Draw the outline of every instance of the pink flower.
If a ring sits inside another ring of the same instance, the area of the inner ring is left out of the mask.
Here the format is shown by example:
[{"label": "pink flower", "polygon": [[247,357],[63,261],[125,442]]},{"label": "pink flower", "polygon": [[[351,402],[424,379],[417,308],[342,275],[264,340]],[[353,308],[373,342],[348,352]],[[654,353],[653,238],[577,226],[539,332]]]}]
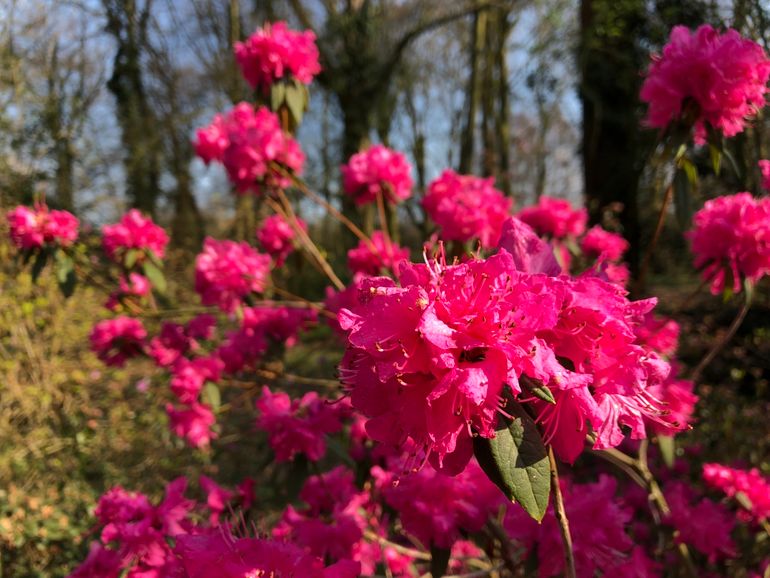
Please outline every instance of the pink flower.
[{"label": "pink flower", "polygon": [[224,530],[210,533],[195,535],[184,535],[177,538],[174,552],[184,568],[180,578],[244,578],[250,576],[270,576],[290,578],[356,578],[360,573],[360,564],[349,561],[342,561],[325,568],[321,560],[310,555],[300,548],[292,544],[251,538],[236,538]]},{"label": "pink flower", "polygon": [[286,393],[272,393],[267,386],[263,386],[262,395],[256,402],[256,407],[259,413],[256,424],[258,428],[268,433],[268,440],[276,455],[276,462],[292,461],[297,453],[304,453],[310,461],[320,461],[326,450],[325,435],[341,431],[340,411],[314,392],[307,392],[302,398],[293,400]]},{"label": "pink flower", "polygon": [[266,23],[263,28],[259,28],[244,42],[235,42],[235,56],[244,77],[251,87],[266,94],[275,81],[290,76],[304,84],[310,84],[314,76],[320,72],[319,53],[315,43],[316,35],[310,30],[300,32],[289,29],[284,21],[279,21],[274,23]]},{"label": "pink flower", "polygon": [[155,360],[156,364],[162,367],[168,367],[173,365],[179,358],[190,350],[192,346],[192,342],[186,333],[184,326],[171,322],[163,322],[159,335],[151,339],[149,347],[149,354]]},{"label": "pink flower", "polygon": [[451,170],[445,170],[439,178],[430,183],[422,204],[430,218],[441,228],[441,238],[447,240],[465,242],[477,237],[484,248],[495,247],[499,241],[503,224],[509,215],[513,202],[494,187],[494,178],[481,178],[470,175],[460,175]]},{"label": "pink flower", "polygon": [[252,293],[262,293],[267,285],[271,262],[269,256],[261,254],[244,242],[239,243],[227,240],[219,241],[208,237],[204,242],[203,252],[197,256],[195,270],[195,290],[200,294],[203,305],[215,305],[226,312],[232,312],[242,303],[243,299]]},{"label": "pink flower", "polygon": [[308,479],[300,495],[301,499],[308,504],[305,508],[297,509],[289,505],[273,531],[274,538],[295,543],[319,558],[337,560],[354,559],[354,548],[362,538],[367,523],[363,514],[359,511],[369,499],[368,493],[358,491],[353,482],[353,472],[341,465],[334,469],[319,476],[313,476]]},{"label": "pink flower", "polygon": [[195,145],[196,152],[207,164],[215,161],[223,164],[231,181],[240,193],[251,191],[258,192],[264,187],[277,187],[284,188],[292,182],[283,172],[301,174],[305,157],[297,142],[282,130],[278,117],[264,106],[256,109],[249,103],[242,102],[225,115],[216,115],[210,126],[198,130]]},{"label": "pink flower", "polygon": [[76,568],[73,572],[68,575],[68,578],[119,578],[123,566],[123,562],[122,558],[118,552],[107,548],[99,542],[91,542],[89,549],[89,553],[85,561]]},{"label": "pink flower", "polygon": [[598,224],[587,231],[585,235],[580,242],[580,247],[585,254],[591,257],[597,258],[602,257],[610,261],[619,261],[622,257],[629,247],[629,243],[620,235],[604,230]]},{"label": "pink flower", "polygon": [[112,293],[109,298],[105,306],[109,309],[113,311],[117,310],[119,306],[125,299],[133,297],[140,298],[150,294],[151,286],[149,280],[144,276],[134,272],[130,272],[128,278],[121,276],[119,282],[120,289]]},{"label": "pink flower", "polygon": [[[331,287],[326,287],[326,297],[324,301],[324,308],[331,313],[338,314],[343,308],[348,310],[355,311],[359,303],[359,295],[365,275],[361,273],[355,273],[351,281],[344,289],[337,291]],[[343,337],[347,334],[340,326],[337,319],[332,319],[327,317],[325,320],[338,335]]]},{"label": "pink flower", "polygon": [[690,425],[695,421],[695,406],[700,398],[694,392],[695,384],[689,380],[669,378],[660,384],[653,385],[648,388],[650,395],[661,402],[664,412],[662,419],[651,422],[652,430],[659,434],[666,435],[673,435],[685,429],[689,429]]},{"label": "pink flower", "polygon": [[739,502],[742,507],[746,508],[751,519],[758,521],[770,519],[770,481],[760,473],[758,469],[744,470],[732,468],[713,463],[703,465],[703,478],[707,485],[722,491],[729,497],[733,498],[740,494],[743,499]]},{"label": "pink flower", "polygon": [[317,315],[314,310],[301,307],[258,306],[244,308],[241,331],[252,332],[260,335],[266,340],[289,348],[296,345],[300,331],[307,328],[308,324],[317,320]]},{"label": "pink flower", "polygon": [[219,516],[226,510],[228,502],[233,498],[234,493],[220,486],[213,480],[204,475],[200,475],[199,482],[202,489],[206,494],[206,504],[210,511],[209,523],[213,526],[219,526]]},{"label": "pink flower", "polygon": [[400,261],[409,259],[409,249],[401,247],[386,238],[382,231],[374,231],[371,236],[371,246],[363,241],[359,242],[358,246],[348,251],[348,266],[353,273],[362,273],[368,275],[379,275],[383,269],[395,271],[396,266]]},{"label": "pink flower", "polygon": [[538,235],[545,236],[558,240],[568,237],[578,237],[584,232],[587,221],[587,211],[583,208],[574,210],[568,200],[562,199],[557,199],[546,196],[541,196],[537,205],[523,209],[515,216],[535,230]]},{"label": "pink flower", "polygon": [[91,348],[105,364],[113,366],[122,367],[128,359],[141,355],[144,351],[147,332],[139,319],[122,316],[112,319],[103,320],[95,324],[90,335]]},{"label": "pink flower", "polygon": [[679,532],[678,540],[691,546],[706,556],[712,563],[719,559],[737,557],[735,545],[731,537],[731,533],[734,527],[734,518],[722,505],[705,498],[695,503],[697,497],[692,490],[682,482],[670,482],[664,489],[664,493],[672,513],[666,521]]},{"label": "pink flower", "polygon": [[182,403],[192,403],[196,401],[204,385],[207,381],[216,383],[220,378],[224,363],[216,357],[201,357],[191,360],[179,358],[172,368],[172,376],[170,386],[172,391]]},{"label": "pink flower", "polygon": [[163,228],[155,224],[149,217],[144,217],[137,209],[132,209],[125,214],[119,223],[106,225],[102,228],[103,238],[102,242],[105,253],[111,260],[118,262],[123,259],[127,250],[134,249],[145,251],[151,251],[158,258],[164,258],[165,248],[169,241],[169,237]]},{"label": "pink flower", "polygon": [[397,484],[393,483],[396,478],[394,474],[375,466],[372,471],[377,487],[381,489],[386,503],[397,511],[405,531],[414,536],[427,548],[431,547],[450,548],[466,532],[477,532],[495,515],[505,499],[499,489],[491,483],[474,459],[458,476],[450,476],[429,468],[423,468],[419,472],[400,478]]},{"label": "pink flower", "polygon": [[6,217],[9,225],[11,241],[20,249],[36,249],[45,246],[58,245],[64,247],[69,246],[77,239],[79,222],[77,218],[67,211],[49,210],[45,204],[39,203],[34,210],[21,205],[8,212]]},{"label": "pink flower", "polygon": [[649,313],[644,316],[642,321],[635,329],[637,337],[638,343],[652,350],[665,357],[670,358],[674,356],[678,348],[678,343],[680,331],[680,326],[675,320],[668,318],[663,318]]},{"label": "pink flower", "polygon": [[169,418],[169,425],[172,431],[178,436],[186,439],[192,447],[199,448],[209,446],[210,440],[217,437],[216,433],[210,429],[216,420],[211,410],[207,405],[195,402],[178,410],[171,404],[166,404],[166,412]]},{"label": "pink flower", "polygon": [[357,205],[363,205],[375,201],[378,194],[382,194],[386,202],[395,203],[408,199],[411,195],[413,183],[411,176],[411,167],[406,158],[402,153],[390,149],[382,145],[374,145],[367,150],[354,154],[347,163],[341,167],[344,189],[347,194],[352,197]]},{"label": "pink flower", "polygon": [[746,192],[707,201],[704,207],[694,215],[694,229],[687,234],[692,244],[696,268],[701,269],[704,280],[711,282],[711,292],[716,295],[724,290],[730,276],[732,280],[732,290],[737,293],[741,290],[741,283],[745,280],[755,283],[770,271],[770,198],[756,199]]},{"label": "pink flower", "polygon": [[693,33],[684,26],[675,26],[661,56],[654,55],[640,94],[641,100],[649,104],[646,122],[651,127],[664,128],[673,122],[681,120],[695,128],[696,142],[704,142],[708,125],[720,131],[728,138],[743,131],[747,118],[765,106],[766,84],[770,75],[770,63],[760,45],[750,40],[742,38],[739,33],[729,28],[723,35],[709,25],[702,25]]},{"label": "pink flower", "polygon": [[[273,215],[266,218],[257,232],[257,239],[263,250],[273,258],[277,267],[280,267],[288,256],[294,249],[294,244],[295,232],[292,226],[280,215]],[[303,220],[298,218],[297,223],[306,233],[307,229],[307,225]]]}]

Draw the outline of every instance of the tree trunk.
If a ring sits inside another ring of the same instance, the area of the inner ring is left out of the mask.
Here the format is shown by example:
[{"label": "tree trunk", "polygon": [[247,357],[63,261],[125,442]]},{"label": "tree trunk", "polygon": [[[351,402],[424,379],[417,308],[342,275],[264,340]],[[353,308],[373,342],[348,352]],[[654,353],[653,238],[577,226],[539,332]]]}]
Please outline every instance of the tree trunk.
[{"label": "tree trunk", "polygon": [[471,40],[470,71],[469,81],[466,96],[467,115],[462,137],[458,171],[462,174],[471,173],[473,169],[476,117],[479,105],[481,88],[479,80],[481,61],[486,34],[487,12],[484,8],[475,12],[473,31]]}]

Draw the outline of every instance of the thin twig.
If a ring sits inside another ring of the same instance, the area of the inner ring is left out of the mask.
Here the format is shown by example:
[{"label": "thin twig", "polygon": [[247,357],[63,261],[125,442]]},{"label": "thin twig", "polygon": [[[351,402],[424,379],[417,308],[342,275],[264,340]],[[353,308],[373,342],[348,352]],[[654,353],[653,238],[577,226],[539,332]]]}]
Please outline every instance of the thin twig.
[{"label": "thin twig", "polygon": [[637,285],[640,289],[644,287],[648,270],[652,256],[662,231],[665,220],[666,212],[673,196],[673,180],[665,192],[663,202],[658,217],[655,230],[652,238],[646,249],[640,269]]},{"label": "thin twig", "polygon": [[751,291],[747,288],[744,295],[744,302],[740,310],[725,334],[715,343],[707,355],[703,358],[690,375],[689,379],[694,382],[698,381],[702,373],[726,345],[732,339],[747,315],[751,305]]},{"label": "thin twig", "polygon": [[556,519],[559,525],[563,547],[565,563],[565,578],[576,578],[576,574],[572,538],[570,533],[569,524],[564,505],[563,497],[561,491],[558,470],[555,457],[552,446],[549,446],[549,458],[554,510]]},{"label": "thin twig", "polygon": [[392,542],[378,535],[371,530],[367,530],[363,533],[365,538],[370,541],[375,541],[381,544],[392,548],[398,552],[417,559],[426,560],[430,560],[431,558],[430,554]]}]

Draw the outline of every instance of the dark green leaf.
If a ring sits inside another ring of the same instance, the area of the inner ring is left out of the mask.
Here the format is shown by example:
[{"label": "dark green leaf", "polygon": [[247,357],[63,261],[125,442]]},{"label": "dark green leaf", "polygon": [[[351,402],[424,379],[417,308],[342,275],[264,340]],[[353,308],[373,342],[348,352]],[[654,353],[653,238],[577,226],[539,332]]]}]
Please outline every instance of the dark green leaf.
[{"label": "dark green leaf", "polygon": [[270,90],[270,94],[271,110],[276,113],[284,103],[286,98],[286,91],[287,87],[285,83],[281,82],[277,82],[272,85]]},{"label": "dark green leaf", "polygon": [[524,375],[522,375],[520,379],[521,385],[530,393],[536,397],[551,404],[555,404],[556,402],[552,393],[548,387],[536,381],[531,379]]},{"label": "dark green leaf", "polygon": [[432,546],[431,550],[430,573],[433,578],[440,578],[445,576],[449,564],[451,553],[449,549]]},{"label": "dark green leaf", "polygon": [[221,396],[219,388],[214,382],[206,382],[202,392],[202,398],[204,402],[210,406],[215,413],[218,411],[221,406]]},{"label": "dark green leaf", "polygon": [[47,249],[42,249],[38,254],[33,264],[31,274],[33,282],[36,282],[46,265],[49,259],[50,255],[50,251]]},{"label": "dark green leaf", "polygon": [[684,170],[688,180],[693,187],[697,186],[698,180],[697,168],[694,163],[688,158],[683,158],[680,162],[680,168]]},{"label": "dark green leaf", "polygon": [[155,264],[150,261],[145,261],[142,265],[144,274],[149,280],[155,290],[162,294],[166,292],[167,285],[166,280],[162,272]]},{"label": "dark green leaf", "polygon": [[68,298],[73,294],[76,283],[76,277],[74,263],[71,257],[59,249],[55,254],[56,270],[57,283],[63,295]]},{"label": "dark green leaf", "polygon": [[133,268],[137,261],[139,256],[142,255],[142,251],[138,249],[130,249],[126,252],[125,259],[125,268],[129,269]]},{"label": "dark green leaf", "polygon": [[306,102],[305,93],[301,85],[294,83],[287,87],[286,92],[285,101],[292,117],[295,125],[297,125],[301,122],[306,106]]},{"label": "dark green leaf", "polygon": [[495,438],[489,439],[478,437],[474,438],[474,453],[480,465],[487,475],[504,493],[508,498],[519,503],[534,519],[541,521],[547,509],[550,493],[550,471],[548,455],[536,425],[518,402],[509,401],[505,409],[514,418],[511,420],[499,415]]},{"label": "dark green leaf", "polygon": [[667,467],[672,468],[674,464],[676,448],[673,436],[663,435],[658,435],[657,437],[659,446],[663,460]]},{"label": "dark green leaf", "polygon": [[713,145],[709,145],[709,149],[712,166],[716,175],[719,176],[721,169],[721,165],[722,153],[717,147]]}]

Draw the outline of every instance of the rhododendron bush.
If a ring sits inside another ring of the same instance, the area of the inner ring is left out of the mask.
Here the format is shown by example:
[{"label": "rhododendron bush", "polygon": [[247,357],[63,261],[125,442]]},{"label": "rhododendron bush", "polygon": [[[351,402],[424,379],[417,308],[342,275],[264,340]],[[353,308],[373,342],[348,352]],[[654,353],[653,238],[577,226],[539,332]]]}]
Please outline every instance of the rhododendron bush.
[{"label": "rhododendron bush", "polygon": [[[11,241],[38,278],[53,259],[53,275],[68,296],[76,283],[105,285],[107,301],[90,334],[90,349],[107,367],[139,364],[158,385],[146,394],[166,413],[170,441],[211,464],[211,455],[226,457],[240,435],[269,450],[257,477],[238,474],[236,483],[218,481],[216,467],[196,476],[179,476],[147,496],[133,488],[113,487],[95,504],[88,556],[69,574],[74,577],[212,578],[401,576],[712,576],[729,575],[747,542],[770,540],[770,477],[758,469],[726,461],[698,466],[678,439],[696,424],[700,374],[745,317],[756,288],[770,271],[770,200],[744,191],[707,200],[686,233],[693,255],[692,267],[713,293],[745,300],[739,317],[693,371],[677,359],[681,325],[658,312],[656,297],[640,297],[624,259],[630,244],[610,223],[588,223],[588,211],[571,200],[543,196],[533,205],[518,204],[495,187],[495,180],[446,170],[419,192],[406,154],[377,143],[359,152],[340,167],[339,180],[350,216],[312,192],[302,178],[305,156],[294,134],[308,104],[307,88],[321,69],[314,33],[268,23],[234,48],[234,59],[256,97],[214,117],[194,136],[193,145],[202,162],[222,164],[236,196],[250,195],[261,201],[260,223],[248,240],[205,238],[188,275],[173,282],[194,292],[194,302],[179,302],[163,272],[169,236],[151,217],[135,209],[100,229],[100,243],[79,244],[78,218],[43,204],[12,209],[6,216]],[[673,173],[686,172],[692,148],[715,133],[733,137],[764,104],[770,63],[760,46],[732,31],[676,28],[661,55],[652,58],[640,98],[650,106],[645,123],[678,144]],[[336,260],[315,241],[314,202],[347,227],[353,240]],[[286,288],[299,261],[325,276],[326,300]],[[430,237],[410,244],[398,222],[400,206],[422,207]],[[288,360],[308,357],[311,372],[293,373]],[[284,487],[267,487],[268,473],[282,472]],[[227,470],[239,474],[244,465],[231,458]],[[368,227],[355,225],[362,213],[371,217]],[[323,341],[323,356],[312,348]]]}]

